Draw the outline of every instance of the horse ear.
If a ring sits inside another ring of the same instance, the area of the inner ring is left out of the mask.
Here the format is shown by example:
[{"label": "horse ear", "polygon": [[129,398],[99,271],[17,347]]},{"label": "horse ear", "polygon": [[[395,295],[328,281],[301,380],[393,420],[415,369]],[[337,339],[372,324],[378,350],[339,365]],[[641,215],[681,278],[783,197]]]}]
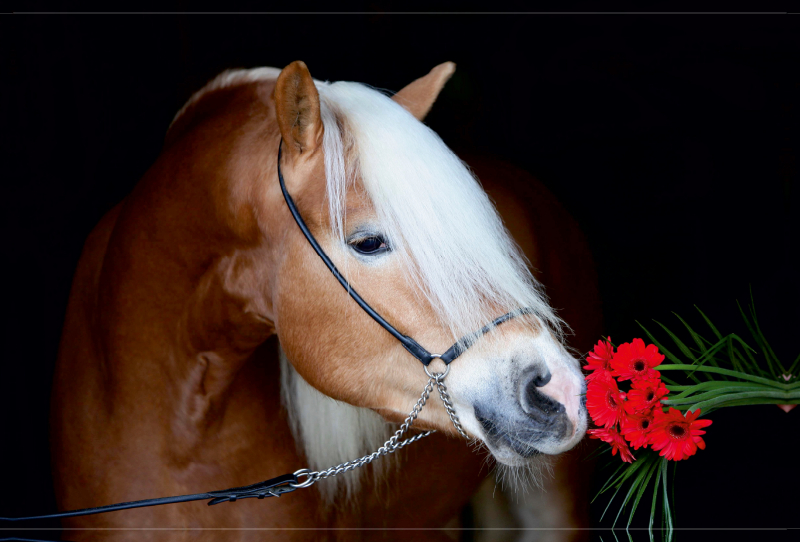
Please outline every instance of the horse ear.
[{"label": "horse ear", "polygon": [[320,112],[319,96],[313,80],[305,63],[301,61],[295,61],[283,69],[278,78],[273,94],[273,98],[275,103],[277,120],[281,134],[289,152],[301,154],[314,151],[320,143],[323,135],[323,128]]},{"label": "horse ear", "polygon": [[445,62],[435,67],[426,75],[414,81],[395,94],[392,99],[401,105],[415,116],[418,120],[422,121],[428,113],[445,84],[454,73],[456,65],[452,62]]}]

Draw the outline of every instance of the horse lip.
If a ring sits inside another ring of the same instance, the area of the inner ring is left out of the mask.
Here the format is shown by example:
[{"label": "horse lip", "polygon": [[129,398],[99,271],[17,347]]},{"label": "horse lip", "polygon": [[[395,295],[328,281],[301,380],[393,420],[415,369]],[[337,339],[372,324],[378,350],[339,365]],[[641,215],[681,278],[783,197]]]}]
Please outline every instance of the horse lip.
[{"label": "horse lip", "polygon": [[489,418],[481,415],[478,408],[476,406],[475,411],[476,418],[483,428],[486,434],[487,439],[493,443],[501,442],[507,445],[516,453],[524,458],[530,458],[543,453],[532,446],[517,439],[505,432],[500,431],[496,424]]}]

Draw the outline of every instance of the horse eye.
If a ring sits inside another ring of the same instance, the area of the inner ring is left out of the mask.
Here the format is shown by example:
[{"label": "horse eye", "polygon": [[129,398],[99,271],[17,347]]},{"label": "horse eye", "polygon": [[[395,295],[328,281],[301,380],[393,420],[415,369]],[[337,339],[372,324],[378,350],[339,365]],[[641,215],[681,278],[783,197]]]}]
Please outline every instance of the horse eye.
[{"label": "horse eye", "polygon": [[350,243],[350,244],[359,254],[372,255],[377,254],[388,250],[388,246],[383,238],[379,236],[372,236]]}]

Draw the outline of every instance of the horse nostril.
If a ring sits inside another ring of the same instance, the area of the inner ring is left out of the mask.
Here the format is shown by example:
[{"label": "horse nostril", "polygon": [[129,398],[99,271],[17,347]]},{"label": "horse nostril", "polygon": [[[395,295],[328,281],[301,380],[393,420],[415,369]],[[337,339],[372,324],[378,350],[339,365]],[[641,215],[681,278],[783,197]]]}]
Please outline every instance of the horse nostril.
[{"label": "horse nostril", "polygon": [[551,373],[548,371],[544,374],[537,372],[532,373],[523,384],[521,401],[523,411],[530,416],[541,421],[565,413],[565,408],[562,404],[539,391],[539,389],[549,383],[552,377]]},{"label": "horse nostril", "polygon": [[549,383],[552,377],[552,375],[549,370],[545,369],[546,373],[545,374],[541,374],[537,372],[534,375],[529,384],[538,387],[543,387]]}]

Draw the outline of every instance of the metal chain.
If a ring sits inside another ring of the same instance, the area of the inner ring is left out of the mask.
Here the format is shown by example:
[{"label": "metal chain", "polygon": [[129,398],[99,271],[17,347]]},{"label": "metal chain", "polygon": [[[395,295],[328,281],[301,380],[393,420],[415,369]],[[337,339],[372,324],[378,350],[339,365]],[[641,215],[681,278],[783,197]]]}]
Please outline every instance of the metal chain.
[{"label": "metal chain", "polygon": [[444,382],[444,377],[449,373],[449,369],[443,373],[431,373],[426,370],[429,379],[421,395],[408,416],[393,435],[377,450],[360,458],[341,463],[322,471],[312,471],[308,469],[301,469],[295,472],[295,476],[307,476],[306,480],[298,484],[289,484],[296,489],[308,487],[319,480],[335,476],[364,466],[381,457],[392,453],[437,431],[434,430],[427,431],[401,441],[400,439],[409,429],[427,402],[435,385],[452,423],[463,438],[469,439],[462,426],[455,412]]},{"label": "metal chain", "polygon": [[468,436],[465,432],[456,414],[451,401],[442,377],[440,376],[436,378],[436,382],[438,393],[453,424],[456,429],[463,438],[469,440]]}]

